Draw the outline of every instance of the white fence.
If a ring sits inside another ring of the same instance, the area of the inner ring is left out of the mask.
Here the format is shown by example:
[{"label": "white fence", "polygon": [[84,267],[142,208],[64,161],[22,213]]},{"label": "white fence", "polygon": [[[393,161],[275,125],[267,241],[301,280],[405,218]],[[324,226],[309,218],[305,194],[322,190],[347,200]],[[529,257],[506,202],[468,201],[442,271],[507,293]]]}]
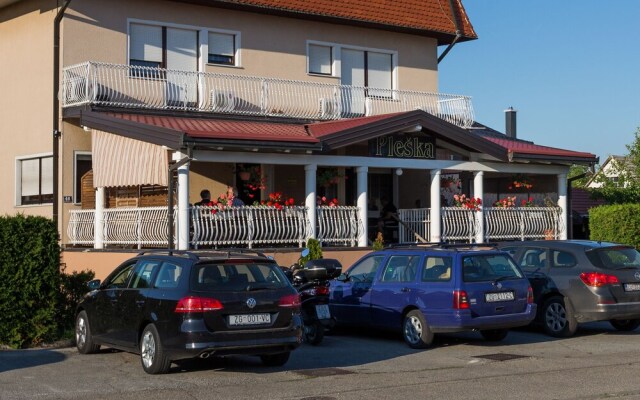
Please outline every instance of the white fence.
[{"label": "white fence", "polygon": [[538,239],[558,239],[566,227],[562,220],[562,209],[558,207],[528,207],[506,208],[493,207],[495,208],[484,208],[485,228],[485,237],[490,240],[515,240]]},{"label": "white fence", "polygon": [[441,214],[442,218],[441,235],[442,241],[466,241],[471,242],[475,241],[476,236],[480,228],[480,212],[474,210],[456,207],[443,207]]},{"label": "white fence", "polygon": [[335,207],[327,206],[319,206],[317,209],[317,238],[320,242],[349,245],[353,247],[357,245],[358,238],[364,230],[364,224],[358,220],[358,207],[348,206],[339,206]]},{"label": "white fence", "polygon": [[331,120],[392,113],[420,109],[458,126],[469,127],[475,121],[470,97],[466,96],[414,91],[384,89],[328,84],[312,82],[225,74],[171,70],[156,68],[92,62],[87,62],[63,68],[63,79],[59,96],[63,107],[93,104],[102,106],[147,109],[193,111],[255,116],[268,116],[318,120]]},{"label": "white fence", "polygon": [[429,241],[430,235],[430,208],[420,208],[418,209],[398,209],[398,218],[403,222],[399,224],[399,242],[402,243],[415,242],[419,241],[415,234],[420,235],[424,240]]}]

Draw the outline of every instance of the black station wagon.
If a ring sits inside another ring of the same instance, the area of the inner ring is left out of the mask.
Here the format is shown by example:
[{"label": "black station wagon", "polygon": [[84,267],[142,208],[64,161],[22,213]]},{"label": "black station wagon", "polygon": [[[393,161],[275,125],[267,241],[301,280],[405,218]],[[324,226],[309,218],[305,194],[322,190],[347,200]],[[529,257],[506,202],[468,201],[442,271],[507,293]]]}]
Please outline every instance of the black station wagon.
[{"label": "black station wagon", "polygon": [[166,373],[169,369],[172,361],[189,358],[244,354],[260,356],[264,364],[274,366],[285,365],[291,352],[301,344],[301,323],[299,312],[300,302],[299,295],[274,261],[262,255],[237,252],[213,252],[205,253],[168,251],[156,252],[142,253],[117,267],[103,282],[96,280],[89,282],[90,291],[80,303],[77,310],[76,327],[77,350],[83,354],[95,352],[102,345],[140,354],[143,368],[149,374]]}]

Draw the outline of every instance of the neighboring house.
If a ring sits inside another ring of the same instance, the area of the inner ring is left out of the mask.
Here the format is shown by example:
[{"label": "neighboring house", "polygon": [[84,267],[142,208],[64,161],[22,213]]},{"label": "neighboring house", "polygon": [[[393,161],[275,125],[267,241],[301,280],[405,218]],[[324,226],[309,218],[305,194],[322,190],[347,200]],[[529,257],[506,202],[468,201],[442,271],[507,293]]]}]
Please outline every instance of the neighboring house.
[{"label": "neighboring house", "polygon": [[[515,138],[515,126],[508,136],[475,123],[471,101],[467,96],[438,93],[438,47],[478,38],[459,0],[397,0],[392,2],[345,0],[212,0],[206,1],[0,0],[0,65],[2,158],[4,190],[0,193],[0,213],[48,215],[58,221],[62,243],[101,247],[114,244],[167,246],[167,205],[175,201],[176,246],[297,244],[300,238],[312,237],[367,246],[368,206],[387,196],[401,209],[428,207],[429,239],[456,238],[444,215],[443,192],[451,189],[481,198],[489,205],[505,196],[555,202],[566,222],[566,174],[571,163],[592,164],[598,161],[593,154],[541,146]],[[190,207],[205,187],[216,197],[230,186],[237,186],[245,203],[268,199],[270,192],[282,192],[304,207],[279,214],[273,213],[258,226],[258,210],[238,212],[231,219]],[[327,209],[317,205],[318,194],[337,198],[344,209]],[[55,17],[60,14],[59,65],[54,65],[57,56]],[[475,240],[484,240],[483,228],[472,233]],[[558,237],[567,236],[561,225],[554,228]],[[172,176],[178,189],[168,196]],[[62,15],[57,3],[69,6]]]},{"label": "neighboring house", "polygon": [[627,161],[626,156],[610,155],[605,161],[600,168],[589,180],[586,184],[586,187],[591,188],[598,188],[603,186],[605,184],[601,181],[605,179],[609,180],[617,186],[626,187],[629,185],[628,179],[631,173],[626,165]]}]

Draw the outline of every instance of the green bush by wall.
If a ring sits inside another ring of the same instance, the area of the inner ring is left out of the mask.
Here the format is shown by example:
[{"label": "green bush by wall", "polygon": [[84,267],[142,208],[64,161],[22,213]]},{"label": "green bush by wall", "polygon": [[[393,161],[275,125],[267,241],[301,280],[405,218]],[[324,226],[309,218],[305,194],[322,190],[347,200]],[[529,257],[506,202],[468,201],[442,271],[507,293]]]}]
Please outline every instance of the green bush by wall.
[{"label": "green bush by wall", "polygon": [[601,206],[590,209],[589,214],[590,240],[607,241],[632,245],[640,250],[640,204],[618,204]]},{"label": "green bush by wall", "polygon": [[57,229],[51,220],[40,217],[18,215],[14,216],[0,217],[0,342],[15,347],[24,347],[54,338],[58,331],[56,316],[59,295],[60,277],[59,265],[60,261],[60,248],[58,244]]}]

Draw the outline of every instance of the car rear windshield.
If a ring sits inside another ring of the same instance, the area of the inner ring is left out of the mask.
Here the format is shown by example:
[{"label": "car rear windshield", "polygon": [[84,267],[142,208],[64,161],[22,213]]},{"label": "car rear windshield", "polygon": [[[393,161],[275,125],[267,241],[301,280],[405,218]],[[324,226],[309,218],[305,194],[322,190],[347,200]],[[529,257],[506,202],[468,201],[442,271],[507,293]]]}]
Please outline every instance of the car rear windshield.
[{"label": "car rear windshield", "polygon": [[605,269],[640,269],[640,253],[635,248],[623,246],[618,246],[614,247],[608,247],[595,249],[587,251],[586,253],[591,262],[597,267]]},{"label": "car rear windshield", "polygon": [[472,282],[491,281],[523,278],[522,274],[512,259],[508,255],[502,254],[486,254],[482,255],[472,255],[464,256],[462,260],[463,268],[463,280],[466,282]]},{"label": "car rear windshield", "polygon": [[275,264],[267,263],[243,262],[226,262],[222,263],[200,264],[195,266],[192,271],[190,282],[190,288],[194,291],[246,291],[270,289],[275,289],[285,287],[289,285],[289,281]]}]

